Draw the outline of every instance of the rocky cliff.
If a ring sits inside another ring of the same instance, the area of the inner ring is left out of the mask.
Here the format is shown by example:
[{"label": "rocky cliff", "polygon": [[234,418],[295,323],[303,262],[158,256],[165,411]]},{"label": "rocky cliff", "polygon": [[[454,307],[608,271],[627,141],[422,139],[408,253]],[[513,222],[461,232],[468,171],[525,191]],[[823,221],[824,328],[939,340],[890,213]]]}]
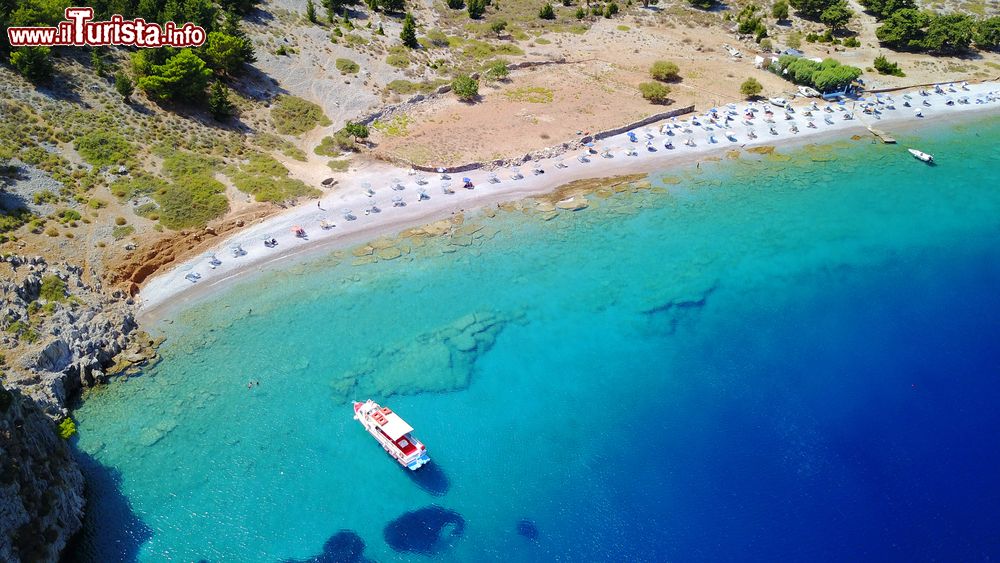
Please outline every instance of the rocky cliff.
[{"label": "rocky cliff", "polygon": [[66,416],[66,401],[82,388],[104,381],[109,370],[119,370],[132,364],[145,362],[156,356],[147,338],[137,329],[132,298],[119,292],[104,293],[99,280],[91,284],[84,281],[82,268],[67,263],[49,264],[42,258],[11,255],[0,258],[0,340],[0,353],[6,356],[6,366],[1,366],[7,386],[19,389],[36,400],[46,413],[56,419]]},{"label": "rocky cliff", "polygon": [[55,424],[33,401],[16,390],[9,390],[0,384],[0,561],[13,563],[56,561],[69,538],[80,528],[83,509],[83,478],[72,458],[67,443],[57,435]]}]

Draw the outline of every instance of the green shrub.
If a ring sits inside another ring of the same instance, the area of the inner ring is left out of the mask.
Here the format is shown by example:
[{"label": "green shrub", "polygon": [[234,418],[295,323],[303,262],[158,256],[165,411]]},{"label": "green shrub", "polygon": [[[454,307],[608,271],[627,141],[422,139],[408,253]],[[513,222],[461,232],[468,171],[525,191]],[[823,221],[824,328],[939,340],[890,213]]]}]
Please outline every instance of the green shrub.
[{"label": "green shrub", "polygon": [[883,55],[879,55],[874,60],[873,66],[880,74],[897,76],[902,77],[906,75],[899,67],[898,63],[891,62]]},{"label": "green shrub", "polygon": [[[349,150],[342,147],[336,136],[328,136],[323,138],[318,146],[314,148],[314,153],[321,156],[336,156],[345,150]],[[353,146],[353,140],[346,136],[345,140]]]},{"label": "green shrub", "polygon": [[49,190],[44,190],[37,192],[33,195],[33,201],[36,205],[40,205],[44,203],[55,203],[59,201],[59,199],[57,195]]},{"label": "green shrub", "polygon": [[58,424],[58,431],[60,438],[67,440],[74,435],[77,431],[75,423],[72,419],[68,417]]},{"label": "green shrub", "polygon": [[360,66],[355,62],[349,59],[343,58],[337,58],[336,61],[336,67],[343,75],[350,74],[356,74],[360,70]]},{"label": "green shrub", "polygon": [[49,302],[62,302],[66,297],[67,283],[57,276],[53,275],[49,275],[42,278],[39,296],[42,299]]},{"label": "green shrub", "polygon": [[299,180],[288,178],[288,169],[271,157],[260,153],[250,155],[247,162],[230,171],[229,175],[237,189],[254,196],[257,201],[281,202],[305,196],[311,197],[320,195],[321,191],[311,188]]},{"label": "green shrub", "polygon": [[506,63],[500,59],[489,64],[485,69],[484,76],[490,80],[505,80],[509,75],[509,70]]},{"label": "green shrub", "polygon": [[772,7],[772,17],[779,21],[787,20],[789,16],[789,5],[787,0],[778,0]]},{"label": "green shrub", "polygon": [[661,81],[675,81],[679,79],[679,68],[677,64],[669,61],[660,60],[655,62],[650,69],[650,74],[653,79]]},{"label": "green shrub", "polygon": [[210,176],[214,174],[219,164],[219,160],[209,156],[193,153],[188,151],[167,149],[165,157],[163,161],[162,168],[163,173],[169,177],[175,179],[197,175],[205,175]]},{"label": "green shrub", "polygon": [[740,89],[741,93],[744,97],[749,99],[757,97],[762,91],[763,87],[757,79],[752,77],[745,80],[741,85]]},{"label": "green shrub", "polygon": [[408,67],[410,63],[410,59],[405,54],[399,53],[393,53],[387,56],[386,62],[390,65],[399,68],[404,68]]},{"label": "green shrub", "polygon": [[555,12],[553,7],[550,3],[546,3],[540,8],[539,13],[539,19],[554,20],[555,18]]},{"label": "green shrub", "polygon": [[140,195],[151,194],[156,192],[168,186],[167,182],[159,178],[146,174],[139,174],[130,178],[122,178],[115,181],[111,184],[110,189],[113,194],[121,200],[126,200]]},{"label": "green shrub", "polygon": [[857,38],[852,36],[844,39],[843,42],[843,46],[851,48],[856,48],[861,46],[861,42]]},{"label": "green shrub", "polygon": [[671,91],[669,87],[658,82],[647,82],[639,85],[639,90],[643,98],[653,103],[660,104],[667,103],[669,100],[668,96]]},{"label": "green shrub", "polygon": [[277,131],[282,134],[297,135],[307,132],[318,125],[327,126],[332,124],[318,105],[303,99],[292,96],[284,95],[278,98],[275,104],[271,109],[271,118]]},{"label": "green shrub", "polygon": [[342,172],[347,171],[349,167],[350,163],[347,159],[334,159],[327,162],[328,167],[333,171]]},{"label": "green shrub", "polygon": [[60,222],[64,223],[68,223],[81,220],[82,217],[80,213],[74,210],[70,209],[64,209],[59,211],[57,215],[58,215]]},{"label": "green shrub", "polygon": [[134,211],[137,216],[150,218],[154,215],[159,216],[155,213],[159,209],[158,205],[152,202],[148,202],[148,203],[138,206]]},{"label": "green shrub", "polygon": [[116,240],[121,240],[135,232],[135,228],[131,225],[125,225],[116,227],[112,231],[112,237]]},{"label": "green shrub", "polygon": [[452,82],[452,88],[458,98],[463,101],[474,101],[478,96],[478,81],[467,75],[458,75]]},{"label": "green shrub", "polygon": [[97,167],[128,164],[132,162],[135,157],[136,152],[133,146],[119,134],[106,130],[96,129],[76,139],[74,147],[87,162]]},{"label": "green shrub", "polygon": [[202,176],[188,176],[177,182],[167,184],[153,193],[152,197],[160,206],[159,222],[169,229],[176,230],[203,226],[210,220],[225,214],[230,207],[224,194],[225,186],[213,178]]},{"label": "green shrub", "polygon": [[442,30],[433,29],[428,31],[425,37],[432,47],[443,48],[449,46],[449,41],[447,36]]}]

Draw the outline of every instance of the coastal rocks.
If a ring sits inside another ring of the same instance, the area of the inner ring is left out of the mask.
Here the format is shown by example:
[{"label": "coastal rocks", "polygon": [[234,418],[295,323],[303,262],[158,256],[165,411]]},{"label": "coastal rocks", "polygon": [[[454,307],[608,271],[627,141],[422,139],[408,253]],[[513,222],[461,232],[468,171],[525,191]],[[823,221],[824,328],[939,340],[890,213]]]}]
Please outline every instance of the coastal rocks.
[{"label": "coastal rocks", "polygon": [[68,540],[80,527],[84,503],[83,492],[83,477],[71,457],[67,443],[58,436],[52,422],[33,401],[16,390],[9,390],[0,385],[0,562],[55,562]]},{"label": "coastal rocks", "polygon": [[104,294],[100,282],[88,283],[79,267],[64,263],[51,265],[39,257],[6,256],[0,263],[0,328],[4,331],[0,343],[0,351],[7,359],[6,382],[31,396],[52,418],[64,418],[66,402],[83,387],[102,382],[119,354],[131,347],[133,363],[148,361],[156,353],[134,348],[139,336],[131,299],[122,293]]},{"label": "coastal rocks", "polygon": [[384,530],[384,537],[387,544],[398,552],[410,552],[429,556],[439,554],[451,546],[452,542],[464,533],[465,519],[457,512],[436,506],[430,506],[406,513],[389,523]]},{"label": "coastal rocks", "polygon": [[564,200],[560,201],[555,204],[556,208],[564,210],[575,211],[581,210],[589,207],[589,203],[587,199],[579,196],[575,196]]},{"label": "coastal rocks", "polygon": [[763,146],[757,146],[751,147],[746,149],[747,152],[755,154],[764,155],[770,155],[775,153],[776,146],[770,145],[765,145]]},{"label": "coastal rocks", "polygon": [[334,378],[330,384],[336,399],[341,402],[353,396],[372,395],[386,397],[399,394],[408,395],[429,392],[444,392],[464,389],[469,385],[476,361],[492,347],[497,336],[510,320],[487,312],[467,315],[444,327],[426,332],[404,342],[377,347],[366,354],[361,363]]},{"label": "coastal rocks", "polygon": [[692,275],[687,277],[680,277],[662,290],[660,301],[645,307],[641,310],[650,330],[657,333],[673,334],[681,322],[685,321],[694,312],[704,307],[710,294],[717,288],[718,279],[697,275]]}]

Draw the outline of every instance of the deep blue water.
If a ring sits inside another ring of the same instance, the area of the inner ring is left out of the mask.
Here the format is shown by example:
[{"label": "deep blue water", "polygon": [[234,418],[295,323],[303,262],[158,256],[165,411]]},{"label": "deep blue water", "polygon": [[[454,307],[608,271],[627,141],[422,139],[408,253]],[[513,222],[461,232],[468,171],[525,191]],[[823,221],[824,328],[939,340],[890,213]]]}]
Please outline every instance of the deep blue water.
[{"label": "deep blue water", "polygon": [[[467,220],[484,228],[468,240],[438,239],[403,244],[404,258],[364,265],[345,252],[253,279],[170,319],[161,365],[91,394],[77,412],[80,452],[93,493],[86,530],[76,548],[77,561],[223,561],[346,560],[679,561],[985,561],[1000,558],[1000,414],[1000,180],[1000,122],[994,119],[968,125],[923,130],[900,139],[935,154],[941,165],[926,168],[897,147],[845,143],[652,175],[655,190],[591,198],[592,208],[546,221],[518,210]],[[389,405],[413,424],[435,461],[413,476],[398,468],[351,419],[350,400],[370,397]]]}]

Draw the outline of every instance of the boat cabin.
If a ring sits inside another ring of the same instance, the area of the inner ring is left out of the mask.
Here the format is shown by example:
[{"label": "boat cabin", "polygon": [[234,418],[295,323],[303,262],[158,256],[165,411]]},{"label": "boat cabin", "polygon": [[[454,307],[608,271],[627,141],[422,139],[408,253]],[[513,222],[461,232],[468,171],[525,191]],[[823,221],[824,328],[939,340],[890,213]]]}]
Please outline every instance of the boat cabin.
[{"label": "boat cabin", "polygon": [[412,427],[387,407],[383,407],[378,410],[371,413],[371,419],[377,424],[377,430],[387,438],[405,455],[409,455],[415,452],[417,448],[408,434],[413,431]]}]

